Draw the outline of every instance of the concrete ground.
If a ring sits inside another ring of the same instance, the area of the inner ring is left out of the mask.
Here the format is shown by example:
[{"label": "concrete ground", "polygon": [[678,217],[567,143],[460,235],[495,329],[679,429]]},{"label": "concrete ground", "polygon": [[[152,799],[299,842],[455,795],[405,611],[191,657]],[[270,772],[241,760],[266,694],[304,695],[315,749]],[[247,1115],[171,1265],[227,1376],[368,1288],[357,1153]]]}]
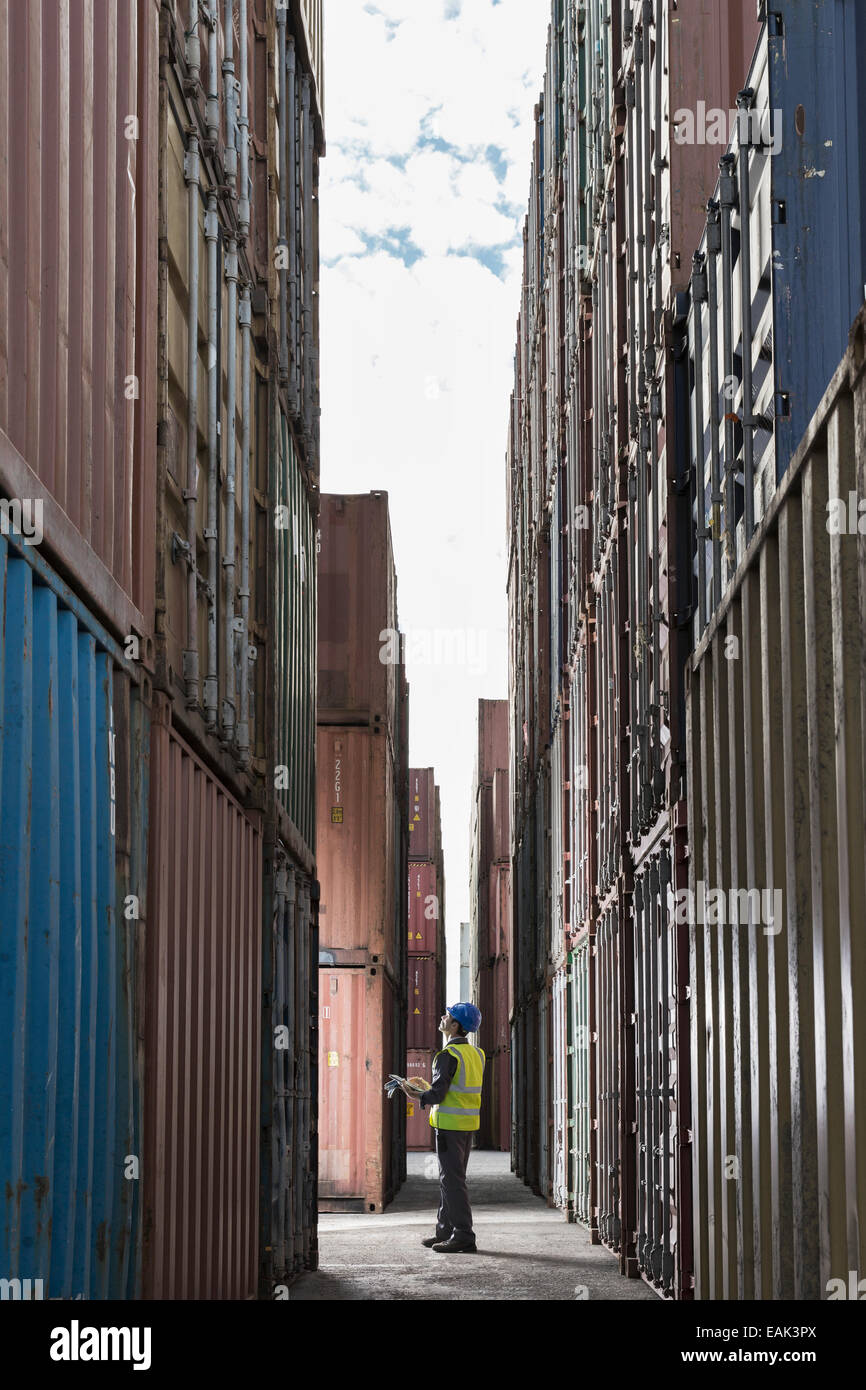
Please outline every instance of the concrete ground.
[{"label": "concrete ground", "polygon": [[302,1276],[290,1289],[291,1301],[444,1300],[659,1300],[643,1281],[621,1278],[615,1258],[604,1246],[592,1246],[584,1228],[567,1222],[560,1211],[550,1208],[510,1172],[510,1155],[476,1150],[469,1159],[468,1180],[479,1254],[446,1256],[421,1247],[420,1240],[434,1233],[438,1191],[437,1165],[434,1154],[409,1154],[407,1182],[384,1214],[322,1214],[319,1218],[319,1271]]}]

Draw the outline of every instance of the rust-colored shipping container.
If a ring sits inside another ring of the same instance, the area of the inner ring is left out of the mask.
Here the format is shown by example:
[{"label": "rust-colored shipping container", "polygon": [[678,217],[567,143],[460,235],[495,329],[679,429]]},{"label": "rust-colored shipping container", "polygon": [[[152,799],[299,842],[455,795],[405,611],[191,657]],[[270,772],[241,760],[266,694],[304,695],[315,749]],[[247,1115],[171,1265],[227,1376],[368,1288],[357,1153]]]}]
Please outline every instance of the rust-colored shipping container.
[{"label": "rust-colored shipping container", "polygon": [[508,705],[506,700],[491,700],[481,699],[478,703],[478,729],[477,770],[479,783],[492,783],[496,770],[508,768],[509,747],[508,742]]},{"label": "rust-colored shipping container", "polygon": [[504,767],[497,768],[493,775],[492,806],[492,816],[493,824],[491,854],[495,863],[510,863],[510,821],[511,817],[510,798],[510,780],[507,762]]},{"label": "rust-colored shipping container", "polygon": [[399,796],[396,769],[385,733],[370,728],[346,727],[319,727],[317,750],[317,858],[321,893],[321,941],[329,947],[365,950],[388,961],[394,970],[405,956],[406,922],[406,894],[397,889],[394,865],[399,856],[398,834],[401,827],[391,813]]},{"label": "rust-colored shipping container", "polygon": [[409,922],[407,942],[409,955],[438,955],[440,919],[438,886],[436,868],[434,864],[410,862],[408,880],[408,908]]},{"label": "rust-colored shipping container", "polygon": [[120,11],[106,0],[87,5],[5,4],[0,12],[0,439],[0,484],[11,497],[43,500],[45,547],[55,566],[115,634],[148,637],[153,630],[157,325],[158,0],[135,0]]},{"label": "rust-colored shipping container", "polygon": [[410,821],[409,852],[412,862],[435,861],[437,840],[436,793],[434,772],[432,768],[426,769],[410,768],[409,807]]},{"label": "rust-colored shipping container", "polygon": [[172,728],[168,703],[158,698],[154,708],[151,741],[149,878],[148,882],[143,1153],[144,1293],[149,1298],[248,1298],[256,1296],[258,1267],[261,969],[262,947],[262,852],[258,818],[241,807]]},{"label": "rust-colored shipping container", "polygon": [[511,902],[511,869],[509,864],[490,864],[488,897],[489,909],[489,932],[487,942],[487,953],[490,958],[508,958],[511,954],[512,911]]},{"label": "rust-colored shipping container", "polygon": [[439,963],[435,958],[415,956],[409,958],[408,979],[408,1014],[407,1047],[411,1049],[426,1049],[436,1041],[441,1013],[444,1006],[441,997],[441,985]]},{"label": "rust-colored shipping container", "polygon": [[387,724],[396,705],[397,674],[404,662],[397,616],[397,580],[394,566],[387,493],[374,492],[362,495],[322,495],[320,515],[319,596],[318,723],[347,724],[358,723]]},{"label": "rust-colored shipping container", "polygon": [[400,999],[381,964],[326,966],[319,970],[319,1132],[318,1189],[320,1210],[381,1212],[393,1196],[401,1180],[395,1164],[393,1133],[400,1126],[399,1103],[388,1099],[384,1086],[390,1074],[402,1070],[402,1058],[394,1047],[399,1028]]},{"label": "rust-colored shipping container", "polygon": [[[434,1147],[434,1131],[429,1122],[430,1107],[423,1108],[417,1103],[404,1098],[406,1106],[406,1143],[407,1151],[431,1151]],[[422,1077],[431,1085],[434,1051],[429,1049],[413,1049],[407,1053],[406,1074],[407,1078]],[[393,1102],[397,1104],[400,1098],[396,1095]]]}]

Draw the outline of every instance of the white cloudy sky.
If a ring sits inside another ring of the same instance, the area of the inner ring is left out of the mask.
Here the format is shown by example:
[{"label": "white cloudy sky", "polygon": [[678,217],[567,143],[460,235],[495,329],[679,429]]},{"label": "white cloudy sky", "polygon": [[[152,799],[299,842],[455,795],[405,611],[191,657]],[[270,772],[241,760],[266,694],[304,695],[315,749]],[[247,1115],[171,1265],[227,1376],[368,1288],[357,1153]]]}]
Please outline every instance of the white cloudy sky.
[{"label": "white cloudy sky", "polygon": [[334,492],[388,491],[396,559],[400,621],[409,641],[410,729],[412,765],[435,766],[442,792],[449,964],[448,997],[456,994],[459,921],[468,917],[469,828],[478,699],[507,696],[505,501],[504,462],[535,102],[541,89],[550,0],[325,0],[325,92],[327,155],[321,170],[322,491]]}]

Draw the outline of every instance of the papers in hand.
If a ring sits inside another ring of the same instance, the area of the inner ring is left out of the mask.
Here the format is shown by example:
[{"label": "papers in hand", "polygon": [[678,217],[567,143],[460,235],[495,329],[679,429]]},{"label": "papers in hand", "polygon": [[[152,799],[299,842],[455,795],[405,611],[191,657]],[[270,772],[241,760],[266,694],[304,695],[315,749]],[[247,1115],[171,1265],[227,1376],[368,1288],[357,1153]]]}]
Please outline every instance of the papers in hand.
[{"label": "papers in hand", "polygon": [[390,1100],[398,1089],[399,1091],[403,1084],[407,1084],[412,1091],[420,1097],[429,1089],[428,1083],[422,1078],[412,1078],[407,1081],[403,1078],[391,1073],[389,1079],[386,1083],[384,1088]]}]

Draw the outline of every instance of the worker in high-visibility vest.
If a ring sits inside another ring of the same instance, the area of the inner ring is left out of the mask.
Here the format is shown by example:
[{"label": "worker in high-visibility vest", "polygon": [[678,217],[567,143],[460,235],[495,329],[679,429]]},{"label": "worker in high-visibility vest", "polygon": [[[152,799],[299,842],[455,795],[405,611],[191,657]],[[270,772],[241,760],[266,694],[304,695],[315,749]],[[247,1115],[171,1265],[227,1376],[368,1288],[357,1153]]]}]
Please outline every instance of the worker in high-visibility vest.
[{"label": "worker in high-visibility vest", "polygon": [[[423,1245],[439,1253],[473,1253],[477,1249],[466,1182],[466,1173],[474,1133],[480,1128],[480,1112],[485,1056],[483,1050],[470,1043],[467,1034],[477,1032],[481,1022],[481,1013],[473,1003],[461,1002],[450,1007],[440,1020],[440,1029],[445,1039],[445,1047],[434,1057],[432,1085],[420,1098],[421,1107],[431,1106],[430,1123],[434,1130],[439,1170],[440,1200],[435,1237],[423,1239]],[[404,1085],[406,1096],[418,1102],[418,1095]]]}]

